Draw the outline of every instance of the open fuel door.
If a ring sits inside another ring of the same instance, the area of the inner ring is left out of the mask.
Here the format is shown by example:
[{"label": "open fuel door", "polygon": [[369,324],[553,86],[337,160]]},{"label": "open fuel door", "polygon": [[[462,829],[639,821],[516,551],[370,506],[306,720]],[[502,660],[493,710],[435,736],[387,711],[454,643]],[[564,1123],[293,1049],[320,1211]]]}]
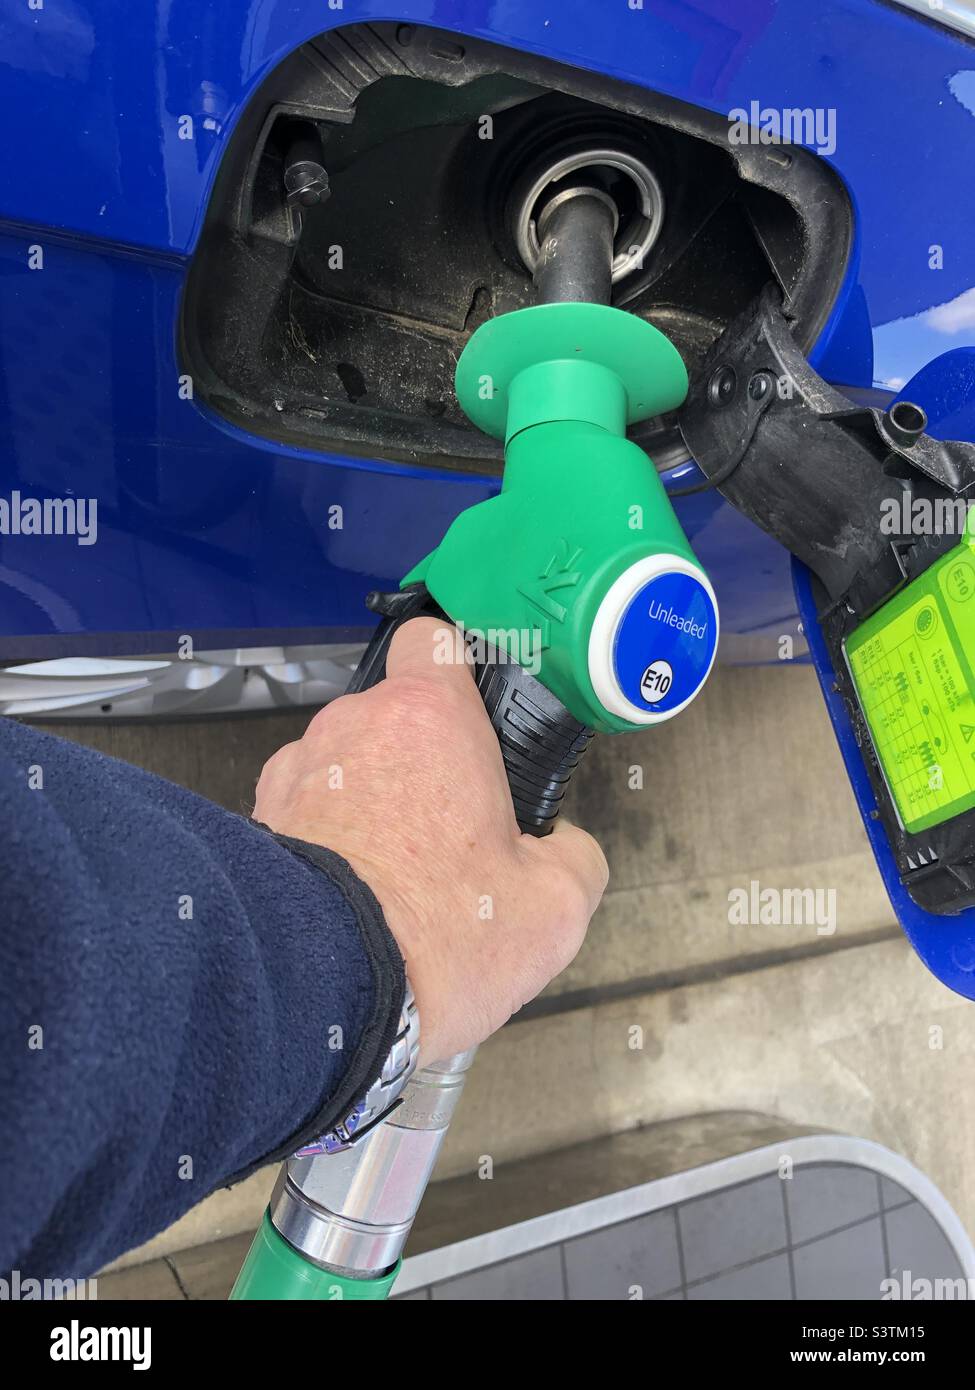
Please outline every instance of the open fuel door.
[{"label": "open fuel door", "polygon": [[[718,338],[692,385],[680,419],[683,436],[705,479],[699,486],[713,488],[792,552],[798,601],[804,629],[858,803],[896,914],[920,957],[941,980],[960,993],[975,999],[975,512],[975,443],[932,438],[924,410],[910,400],[911,385],[888,410],[857,406],[818,375],[795,344],[780,293],[771,287]],[[975,366],[970,356],[956,355],[954,387],[975,397]]]}]

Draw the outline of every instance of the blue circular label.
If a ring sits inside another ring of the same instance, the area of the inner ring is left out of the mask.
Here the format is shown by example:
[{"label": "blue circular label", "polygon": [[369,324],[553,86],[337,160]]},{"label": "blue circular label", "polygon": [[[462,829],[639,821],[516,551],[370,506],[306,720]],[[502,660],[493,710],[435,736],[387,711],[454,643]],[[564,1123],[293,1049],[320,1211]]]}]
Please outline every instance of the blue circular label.
[{"label": "blue circular label", "polygon": [[613,648],[613,671],[622,693],[633,705],[648,712],[665,713],[680,706],[697,692],[710,667],[717,636],[716,610],[707,589],[694,577],[680,572],[658,575],[647,582],[630,601],[618,625]]}]

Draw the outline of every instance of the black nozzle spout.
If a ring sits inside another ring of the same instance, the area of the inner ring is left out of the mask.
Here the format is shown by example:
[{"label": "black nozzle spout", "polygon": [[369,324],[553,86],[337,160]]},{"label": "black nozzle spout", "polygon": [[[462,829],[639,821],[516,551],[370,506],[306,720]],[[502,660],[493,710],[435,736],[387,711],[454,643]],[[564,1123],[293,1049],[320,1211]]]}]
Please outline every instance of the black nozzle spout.
[{"label": "black nozzle spout", "polygon": [[536,217],[540,252],[533,276],[539,303],[571,302],[610,303],[615,237],[619,223],[619,212],[613,199],[602,188],[584,181],[573,181],[572,185],[553,193]]}]

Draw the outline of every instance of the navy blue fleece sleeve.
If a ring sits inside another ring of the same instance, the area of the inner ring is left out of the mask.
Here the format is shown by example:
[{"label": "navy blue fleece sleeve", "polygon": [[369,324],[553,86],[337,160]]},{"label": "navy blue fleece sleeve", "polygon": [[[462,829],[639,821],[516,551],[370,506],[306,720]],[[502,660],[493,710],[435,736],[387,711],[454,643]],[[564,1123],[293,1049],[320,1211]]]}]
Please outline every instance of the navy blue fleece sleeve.
[{"label": "navy blue fleece sleeve", "polygon": [[23,1277],[82,1277],[165,1227],[209,1193],[321,1133],[369,1086],[392,1043],[403,995],[403,964],[374,897],[341,859],[315,847],[285,840],[158,777],[26,726],[0,719],[0,1271],[18,1267]]}]

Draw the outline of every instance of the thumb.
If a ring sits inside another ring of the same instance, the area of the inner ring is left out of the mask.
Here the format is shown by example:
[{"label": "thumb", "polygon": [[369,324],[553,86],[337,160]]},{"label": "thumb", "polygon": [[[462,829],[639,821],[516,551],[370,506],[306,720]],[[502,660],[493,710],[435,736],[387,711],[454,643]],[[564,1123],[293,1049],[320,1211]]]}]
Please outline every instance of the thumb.
[{"label": "thumb", "polygon": [[579,880],[591,903],[591,912],[595,911],[608,883],[609,871],[605,856],[598,842],[589,834],[564,818],[559,818],[551,835],[534,843],[543,854],[557,861],[561,868]]}]

